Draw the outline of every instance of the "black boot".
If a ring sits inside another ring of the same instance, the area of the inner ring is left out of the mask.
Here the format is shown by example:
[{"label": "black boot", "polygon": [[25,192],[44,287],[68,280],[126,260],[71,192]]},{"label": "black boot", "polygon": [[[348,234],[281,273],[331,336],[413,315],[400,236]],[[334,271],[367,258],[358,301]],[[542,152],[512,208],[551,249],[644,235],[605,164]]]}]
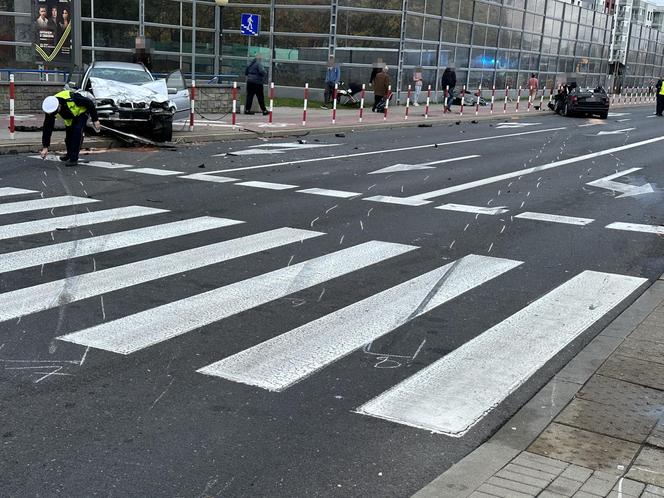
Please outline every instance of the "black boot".
[{"label": "black boot", "polygon": [[69,156],[65,154],[66,155],[63,155],[59,156],[60,161],[66,162],[69,161]]}]

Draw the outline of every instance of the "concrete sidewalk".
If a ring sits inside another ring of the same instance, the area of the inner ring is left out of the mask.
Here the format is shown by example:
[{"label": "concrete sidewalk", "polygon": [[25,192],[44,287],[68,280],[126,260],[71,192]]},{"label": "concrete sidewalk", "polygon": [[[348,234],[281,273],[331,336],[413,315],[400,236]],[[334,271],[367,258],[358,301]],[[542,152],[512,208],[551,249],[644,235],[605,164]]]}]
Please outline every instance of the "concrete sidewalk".
[{"label": "concrete sidewalk", "polygon": [[[518,113],[514,102],[510,102],[507,110],[503,113],[503,105],[497,103],[492,114],[490,107],[465,107],[461,116],[459,106],[455,106],[452,113],[443,113],[441,104],[431,104],[427,118],[424,105],[409,108],[409,118],[405,120],[405,106],[395,106],[388,109],[387,115],[380,113],[372,113],[370,108],[364,110],[362,122],[359,122],[359,109],[343,107],[338,108],[333,124],[333,111],[316,108],[307,110],[307,121],[303,126],[303,110],[299,108],[285,107],[274,109],[272,123],[260,113],[253,115],[238,114],[235,127],[230,114],[196,116],[194,131],[189,131],[189,119],[177,120],[174,124],[174,144],[183,144],[248,139],[258,136],[267,137],[289,136],[314,133],[346,132],[363,129],[375,129],[469,122],[484,120],[511,120],[519,118],[528,118],[535,121],[554,115],[546,106],[546,101],[543,109],[538,111],[533,107],[528,111],[527,101],[522,101]],[[0,154],[28,152],[36,152],[41,146],[41,131],[17,131],[14,139],[9,139],[8,116],[1,116],[0,121]],[[105,148],[125,145],[124,141],[112,136],[89,133],[85,142],[85,148]],[[16,126],[21,127],[40,128],[44,117],[40,113],[16,116]],[[612,109],[618,112],[637,106],[650,106],[654,104],[635,102],[631,104],[614,105]],[[64,143],[64,132],[55,131],[52,141],[54,147],[61,147]]]},{"label": "concrete sidewalk", "polygon": [[588,345],[488,441],[416,494],[415,498],[470,497],[475,498],[498,497],[513,498],[540,497],[547,498],[638,497],[651,498],[664,496],[664,283],[663,276]]}]

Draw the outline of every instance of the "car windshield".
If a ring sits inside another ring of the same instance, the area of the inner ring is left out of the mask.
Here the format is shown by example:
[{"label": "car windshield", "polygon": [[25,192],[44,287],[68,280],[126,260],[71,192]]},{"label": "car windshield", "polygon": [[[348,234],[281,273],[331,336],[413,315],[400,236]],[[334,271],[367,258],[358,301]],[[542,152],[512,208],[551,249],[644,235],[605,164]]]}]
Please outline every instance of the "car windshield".
[{"label": "car windshield", "polygon": [[111,80],[125,83],[138,85],[152,82],[153,80],[148,72],[141,70],[137,70],[118,68],[93,68],[90,73],[90,77]]}]

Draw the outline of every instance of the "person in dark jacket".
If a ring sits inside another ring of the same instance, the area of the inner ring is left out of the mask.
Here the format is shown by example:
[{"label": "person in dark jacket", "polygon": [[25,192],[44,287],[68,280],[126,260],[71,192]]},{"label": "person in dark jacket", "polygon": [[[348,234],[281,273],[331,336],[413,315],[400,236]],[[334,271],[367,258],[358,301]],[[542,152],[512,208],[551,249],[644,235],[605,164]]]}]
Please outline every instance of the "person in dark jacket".
[{"label": "person in dark jacket", "polygon": [[66,135],[65,142],[67,151],[65,156],[60,156],[60,160],[65,162],[65,166],[74,166],[78,164],[79,153],[83,142],[84,132],[88,117],[92,119],[95,129],[98,133],[101,129],[94,102],[87,97],[65,89],[54,96],[49,96],[43,101],[42,108],[45,114],[43,129],[41,158],[46,158],[49,148],[56,117],[63,119],[66,127]]},{"label": "person in dark jacket", "polygon": [[251,110],[253,101],[255,95],[263,115],[269,114],[265,106],[264,89],[263,87],[267,73],[262,63],[262,54],[258,53],[255,58],[247,67],[245,71],[247,86],[247,92],[245,108],[245,114],[255,114]]},{"label": "person in dark jacket", "polygon": [[444,70],[441,81],[441,87],[444,93],[447,89],[447,100],[445,103],[445,105],[447,112],[451,112],[451,105],[453,98],[454,89],[456,85],[456,75],[455,70],[449,67]]},{"label": "person in dark jacket", "polygon": [[663,116],[664,108],[664,80],[660,78],[656,84],[655,91],[657,92],[656,99],[656,114],[659,118]]},{"label": "person in dark jacket", "polygon": [[388,73],[389,69],[388,66],[384,66],[381,72],[376,75],[374,82],[374,103],[372,107],[372,111],[375,112],[378,105],[383,99],[389,98],[389,94],[390,78]]}]

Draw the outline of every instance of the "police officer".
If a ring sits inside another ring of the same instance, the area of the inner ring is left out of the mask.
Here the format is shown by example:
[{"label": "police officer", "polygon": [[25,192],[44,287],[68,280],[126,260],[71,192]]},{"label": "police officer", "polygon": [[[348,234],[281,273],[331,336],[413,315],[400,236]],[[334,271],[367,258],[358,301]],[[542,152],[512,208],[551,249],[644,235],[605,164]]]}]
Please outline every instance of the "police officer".
[{"label": "police officer", "polygon": [[62,118],[66,127],[66,155],[60,156],[60,160],[65,162],[65,166],[76,166],[83,140],[85,127],[89,116],[91,117],[95,130],[99,132],[101,127],[93,101],[82,95],[65,89],[54,96],[49,96],[43,101],[42,108],[45,115],[43,129],[41,158],[45,158],[47,156],[56,116]]}]

